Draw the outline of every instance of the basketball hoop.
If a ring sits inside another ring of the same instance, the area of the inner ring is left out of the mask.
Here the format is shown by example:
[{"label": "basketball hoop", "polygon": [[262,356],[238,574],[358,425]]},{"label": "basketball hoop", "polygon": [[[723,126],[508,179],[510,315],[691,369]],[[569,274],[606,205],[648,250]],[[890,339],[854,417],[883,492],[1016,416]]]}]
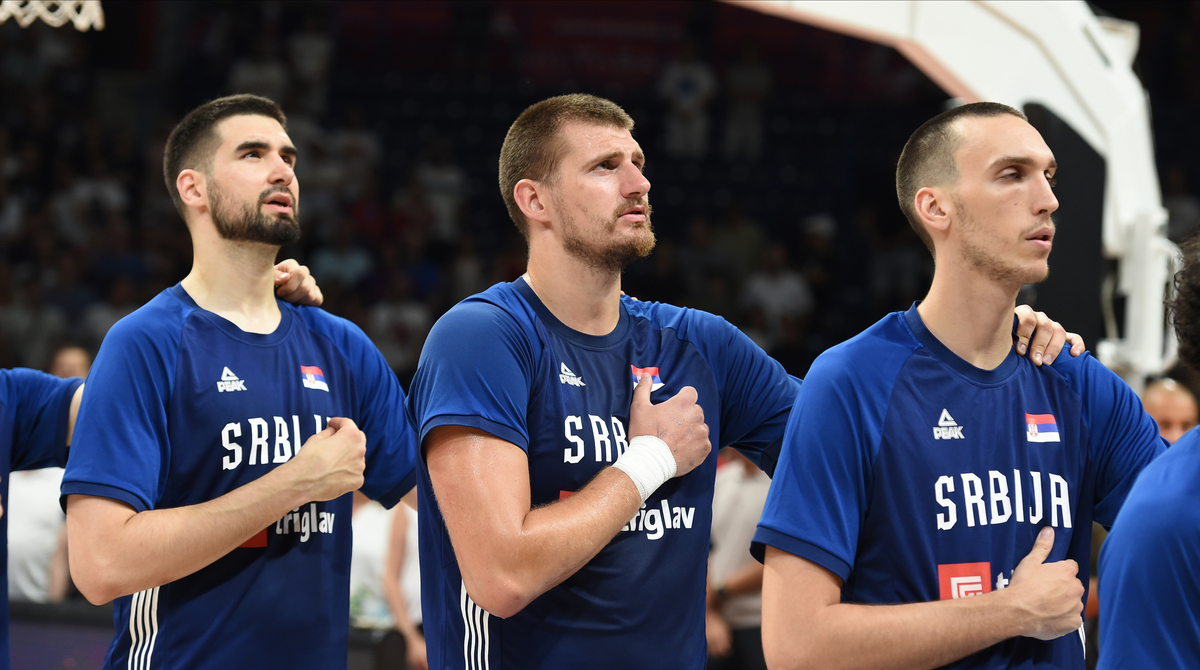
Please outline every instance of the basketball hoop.
[{"label": "basketball hoop", "polygon": [[54,27],[59,27],[70,21],[78,31],[87,31],[90,27],[100,31],[105,27],[104,16],[100,0],[0,0],[0,25],[12,16],[23,29],[39,19]]}]

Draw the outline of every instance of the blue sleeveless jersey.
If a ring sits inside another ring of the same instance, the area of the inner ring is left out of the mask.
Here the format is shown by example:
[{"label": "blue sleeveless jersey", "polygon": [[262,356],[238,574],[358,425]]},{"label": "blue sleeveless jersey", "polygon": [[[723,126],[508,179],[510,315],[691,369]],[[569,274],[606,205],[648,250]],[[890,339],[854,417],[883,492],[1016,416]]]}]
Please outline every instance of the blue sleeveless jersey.
[{"label": "blue sleeveless jersey", "polygon": [[1099,589],[1102,627],[1098,668],[1102,670],[1134,670],[1142,668],[1200,668],[1200,430],[1193,429],[1178,440],[1163,456],[1145,469],[1134,485],[1100,552]]},{"label": "blue sleeveless jersey", "polygon": [[[969,597],[1005,587],[1042,527],[1053,526],[1056,540],[1048,561],[1074,559],[1080,566],[1079,579],[1087,586],[1092,520],[1110,526],[1138,472],[1164,448],[1157,427],[1128,386],[1088,354],[1073,358],[1066,352],[1041,369],[1012,352],[996,370],[981,371],[953,354],[926,329],[915,307],[890,315],[863,333],[823,354],[814,363],[789,421],[783,451],[752,549],[760,559],[766,544],[819,564],[843,580],[842,602],[892,604]],[[1078,633],[1045,642],[1023,637],[1012,638],[946,667],[961,668],[1084,668],[1084,644]]]},{"label": "blue sleeveless jersey", "polygon": [[[8,467],[0,476],[0,499],[7,511],[9,503],[8,490],[9,472],[64,465],[66,459],[66,435],[70,404],[73,394],[82,381],[78,378],[62,379],[30,369],[0,369],[0,458]],[[0,668],[9,669],[10,659],[7,569],[0,583],[5,602],[0,611]],[[7,538],[8,514],[0,515],[0,538]],[[7,565],[7,542],[3,542],[0,554],[0,565]]]},{"label": "blue sleeveless jersey", "polygon": [[555,319],[523,280],[497,285],[458,304],[437,322],[426,342],[410,393],[409,410],[422,440],[434,426],[453,425],[479,428],[527,451],[532,505],[549,504],[579,489],[622,454],[630,438],[626,429],[636,375],[642,370],[653,377],[652,402],[662,402],[689,385],[696,388],[713,443],[713,451],[700,467],[661,486],[615,538],[578,572],[506,620],[479,609],[466,592],[423,460],[418,485],[423,615],[430,667],[440,669],[703,668],[705,663],[704,599],[717,448],[734,443],[769,473],[773,471],[784,426],[800,384],[739,331],[719,317],[689,309],[622,298],[619,323],[610,335],[592,336],[573,331]]},{"label": "blue sleeveless jersey", "polygon": [[[139,511],[180,507],[212,500],[258,478],[293,457],[307,439],[324,428],[330,417],[351,417],[365,433],[368,441],[365,493],[391,506],[414,485],[415,442],[403,412],[404,395],[396,378],[366,336],[352,324],[315,308],[299,308],[280,302],[281,322],[271,335],[245,333],[230,322],[198,307],[178,284],[112,327],[90,373],[61,492],[115,498]],[[275,667],[325,669],[346,667],[347,651],[351,497],[347,494],[333,501],[309,503],[294,510],[213,564],[175,582],[117,599],[114,612],[116,634],[104,667],[111,669]]]}]

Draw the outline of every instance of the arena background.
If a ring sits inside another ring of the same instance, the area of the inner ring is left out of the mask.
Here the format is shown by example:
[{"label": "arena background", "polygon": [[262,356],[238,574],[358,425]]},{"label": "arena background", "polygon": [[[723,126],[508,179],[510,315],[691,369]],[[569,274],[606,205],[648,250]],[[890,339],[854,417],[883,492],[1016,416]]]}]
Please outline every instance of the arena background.
[{"label": "arena background", "polygon": [[[896,207],[892,175],[899,150],[913,128],[947,106],[947,95],[891,48],[711,1],[575,2],[185,2],[105,0],[103,31],[0,24],[0,363],[45,369],[58,346],[77,342],[94,353],[111,323],[183,277],[190,267],[190,240],[162,184],[161,161],[164,138],[183,113],[207,99],[244,90],[282,101],[298,148],[304,240],[283,253],[311,266],[326,294],[326,308],[361,325],[380,346],[407,388],[425,332],[442,312],[466,295],[524,271],[524,244],[508,219],[496,187],[496,159],[506,128],[525,106],[554,94],[581,91],[607,96],[629,111],[648,157],[659,249],[627,271],[624,288],[635,296],[707,309],[741,326],[799,377],[822,350],[922,296],[932,271],[931,259]],[[1137,22],[1142,35],[1135,67],[1150,96],[1157,159],[1172,240],[1178,240],[1200,222],[1200,132],[1196,131],[1200,100],[1200,2],[1096,2],[1093,11]],[[107,641],[105,614],[72,602],[60,607],[14,605],[13,651],[16,668],[96,668]],[[1094,344],[1104,331],[1098,308],[1072,319],[1032,291],[1026,296]],[[714,77],[712,94],[696,96],[669,73],[692,54]],[[380,633],[353,636],[352,667],[370,667],[389,653]],[[687,103],[708,125],[680,141],[669,117]],[[1051,119],[1033,117],[1056,152],[1074,139]],[[1109,270],[1097,248],[1084,262],[1098,281]],[[1098,208],[1096,200],[1079,198],[1074,208]],[[1076,302],[1096,304],[1098,292]]]}]

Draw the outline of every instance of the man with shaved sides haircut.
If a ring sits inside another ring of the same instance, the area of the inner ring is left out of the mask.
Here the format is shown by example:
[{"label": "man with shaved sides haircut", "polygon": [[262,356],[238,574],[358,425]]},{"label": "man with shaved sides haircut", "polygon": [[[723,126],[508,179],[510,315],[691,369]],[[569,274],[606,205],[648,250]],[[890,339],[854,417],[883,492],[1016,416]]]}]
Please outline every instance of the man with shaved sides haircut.
[{"label": "man with shaved sides haircut", "polygon": [[512,124],[499,155],[500,190],[511,217],[528,242],[528,272],[513,282],[501,283],[454,306],[430,331],[411,390],[409,408],[423,451],[418,482],[423,611],[430,667],[459,669],[618,668],[695,669],[704,668],[706,580],[717,450],[732,444],[768,473],[773,472],[786,420],[800,384],[738,330],[712,314],[622,296],[620,276],[625,265],[648,254],[654,245],[644,154],[632,134],[633,120],[612,101],[577,93],[544,100],[525,110]]},{"label": "man with shaved sides haircut", "polygon": [[404,393],[381,355],[357,326],[314,307],[296,307],[279,300],[273,288],[279,246],[299,239],[297,153],[286,132],[286,118],[274,101],[240,94],[212,101],[187,114],[168,138],[163,176],[193,239],[194,265],[188,276],[115,325],[107,335],[89,375],[62,488],[66,507],[72,577],[82,593],[95,604],[113,601],[116,634],[103,667],[109,669],[346,668],[348,635],[351,491],[360,490],[390,507],[414,486],[415,444],[403,411]]},{"label": "man with shaved sides haircut", "polygon": [[791,413],[778,466],[752,549],[764,562],[763,637],[771,668],[1085,668],[1081,623],[1093,520],[1110,526],[1137,474],[1165,448],[1156,426],[1130,388],[1089,355],[1060,356],[1051,348],[1040,368],[1014,352],[1013,305],[1021,286],[1045,280],[1055,228],[1054,155],[1019,111],[997,103],[975,103],[949,110],[921,126],[906,144],[896,171],[900,208],[935,256],[935,274],[927,297],[906,311],[891,314],[856,337],[823,353],[813,365]]}]

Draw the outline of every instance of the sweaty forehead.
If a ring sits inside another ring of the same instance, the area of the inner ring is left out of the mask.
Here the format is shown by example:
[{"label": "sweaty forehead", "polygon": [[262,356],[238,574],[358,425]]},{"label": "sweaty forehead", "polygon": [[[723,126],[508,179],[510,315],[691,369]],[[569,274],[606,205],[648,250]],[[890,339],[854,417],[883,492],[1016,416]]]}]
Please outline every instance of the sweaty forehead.
[{"label": "sweaty forehead", "polygon": [[957,155],[959,165],[964,171],[972,168],[985,169],[996,166],[998,162],[1027,162],[1038,167],[1049,167],[1055,164],[1054,156],[1037,130],[1027,122],[1015,116],[1006,114],[994,117],[971,117],[959,120],[955,128],[961,139]]}]

